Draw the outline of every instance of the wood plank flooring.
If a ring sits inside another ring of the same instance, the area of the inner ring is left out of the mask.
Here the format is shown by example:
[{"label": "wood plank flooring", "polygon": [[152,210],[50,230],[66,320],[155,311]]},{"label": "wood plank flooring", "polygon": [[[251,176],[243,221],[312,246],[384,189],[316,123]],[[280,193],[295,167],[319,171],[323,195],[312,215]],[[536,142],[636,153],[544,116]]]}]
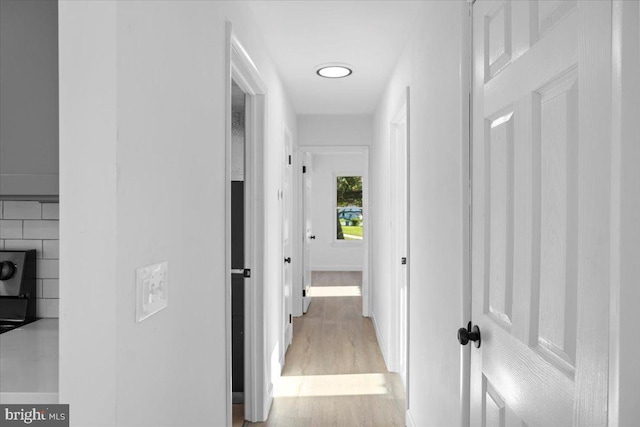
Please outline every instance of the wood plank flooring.
[{"label": "wood plank flooring", "polygon": [[[376,426],[384,427],[405,425],[404,389],[398,374],[388,372],[378,345],[371,319],[362,317],[362,300],[359,296],[335,296],[315,297],[312,301],[308,312],[302,317],[294,319],[294,331],[293,342],[286,355],[286,361],[282,376],[274,388],[275,399],[268,420],[263,423],[244,423],[249,426],[288,427],[315,426],[319,427]],[[322,295],[332,294],[331,287],[348,287],[348,292],[335,288],[335,295],[352,295],[354,287],[361,287],[361,274],[352,272],[313,272],[312,286],[324,287]]]}]

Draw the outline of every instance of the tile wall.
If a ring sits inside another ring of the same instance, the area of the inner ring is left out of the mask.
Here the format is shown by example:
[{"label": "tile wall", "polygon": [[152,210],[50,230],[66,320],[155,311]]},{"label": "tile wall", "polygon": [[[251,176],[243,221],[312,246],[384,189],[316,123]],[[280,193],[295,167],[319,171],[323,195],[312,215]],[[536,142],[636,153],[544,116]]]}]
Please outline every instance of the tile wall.
[{"label": "tile wall", "polygon": [[59,203],[43,203],[35,201],[0,201],[0,250],[16,250],[37,249],[37,316],[44,318],[57,318],[59,310]]}]

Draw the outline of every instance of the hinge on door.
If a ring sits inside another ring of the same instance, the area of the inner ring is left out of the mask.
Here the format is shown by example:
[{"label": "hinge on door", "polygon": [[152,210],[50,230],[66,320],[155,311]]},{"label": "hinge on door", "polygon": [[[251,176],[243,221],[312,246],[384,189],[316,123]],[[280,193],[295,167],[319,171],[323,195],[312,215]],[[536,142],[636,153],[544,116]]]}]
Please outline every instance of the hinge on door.
[{"label": "hinge on door", "polygon": [[306,173],[306,166],[303,166],[302,168],[302,172],[305,173]]},{"label": "hinge on door", "polygon": [[292,163],[292,157],[290,154],[288,157],[288,164],[291,165]]},{"label": "hinge on door", "polygon": [[290,314],[289,317],[289,323],[292,323],[292,314]]},{"label": "hinge on door", "polygon": [[306,297],[306,290],[303,289],[302,294],[303,297]]}]

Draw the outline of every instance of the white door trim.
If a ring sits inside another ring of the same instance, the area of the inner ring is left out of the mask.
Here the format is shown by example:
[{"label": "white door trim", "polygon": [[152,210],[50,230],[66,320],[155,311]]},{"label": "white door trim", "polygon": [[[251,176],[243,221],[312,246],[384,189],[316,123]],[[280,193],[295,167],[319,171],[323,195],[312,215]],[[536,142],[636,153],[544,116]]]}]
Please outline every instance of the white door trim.
[{"label": "white door trim", "polygon": [[[362,153],[364,157],[363,190],[363,203],[364,211],[368,213],[369,218],[365,220],[369,226],[365,226],[364,231],[364,254],[362,274],[362,311],[364,317],[370,317],[371,309],[370,274],[370,258],[371,254],[370,245],[371,240],[370,233],[371,215],[372,215],[369,203],[369,179],[370,161],[369,146],[348,146],[299,146],[300,159],[304,159],[304,153],[332,153],[336,152],[345,153]],[[302,296],[302,291],[304,284],[301,283],[296,289],[296,293]],[[302,173],[302,169],[299,167],[296,173],[300,178],[300,182],[304,180]],[[298,256],[302,259],[304,249],[300,249]],[[295,238],[301,241],[303,236],[298,234]],[[298,227],[297,233],[302,233],[302,227]],[[303,203],[300,199],[298,203]],[[301,208],[298,212],[302,212]]]},{"label": "white door trim", "polygon": [[640,107],[637,100],[640,96],[640,85],[636,79],[640,68],[640,51],[637,44],[640,39],[640,7],[638,3],[621,0],[614,0],[612,6],[612,139],[611,184],[611,265],[609,347],[608,426],[615,427],[629,425],[640,419],[640,409],[637,404],[637,390],[640,383],[640,369],[637,363],[638,344],[640,336],[636,322],[637,302],[640,298],[640,290],[637,285],[639,269],[637,260],[640,255],[640,228],[637,223],[640,212],[639,174],[637,167],[640,157],[637,137],[640,133],[640,124],[637,119],[640,115]]},{"label": "white door trim", "polygon": [[226,160],[225,183],[226,187],[225,202],[225,267],[227,272],[225,276],[226,350],[227,426],[232,426],[232,396],[231,377],[232,355],[231,290],[231,107],[231,92],[232,80],[247,94],[246,101],[245,193],[245,268],[251,268],[252,277],[245,280],[245,418],[251,421],[263,421],[268,414],[269,397],[265,379],[266,354],[265,341],[266,334],[265,301],[263,288],[266,269],[265,260],[265,208],[263,203],[265,190],[264,168],[264,150],[266,134],[266,84],[249,56],[233,32],[231,23],[227,22],[226,66],[227,64],[225,108],[226,118],[225,152]]}]

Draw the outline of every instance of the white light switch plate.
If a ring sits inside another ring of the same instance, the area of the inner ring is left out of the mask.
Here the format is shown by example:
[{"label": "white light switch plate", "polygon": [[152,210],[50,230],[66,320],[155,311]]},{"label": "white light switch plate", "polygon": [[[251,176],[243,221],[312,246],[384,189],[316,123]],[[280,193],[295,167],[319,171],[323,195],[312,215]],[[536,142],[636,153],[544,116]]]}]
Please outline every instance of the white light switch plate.
[{"label": "white light switch plate", "polygon": [[145,319],[168,306],[168,262],[164,261],[159,263],[139,268],[136,271],[136,317],[138,323]]}]

